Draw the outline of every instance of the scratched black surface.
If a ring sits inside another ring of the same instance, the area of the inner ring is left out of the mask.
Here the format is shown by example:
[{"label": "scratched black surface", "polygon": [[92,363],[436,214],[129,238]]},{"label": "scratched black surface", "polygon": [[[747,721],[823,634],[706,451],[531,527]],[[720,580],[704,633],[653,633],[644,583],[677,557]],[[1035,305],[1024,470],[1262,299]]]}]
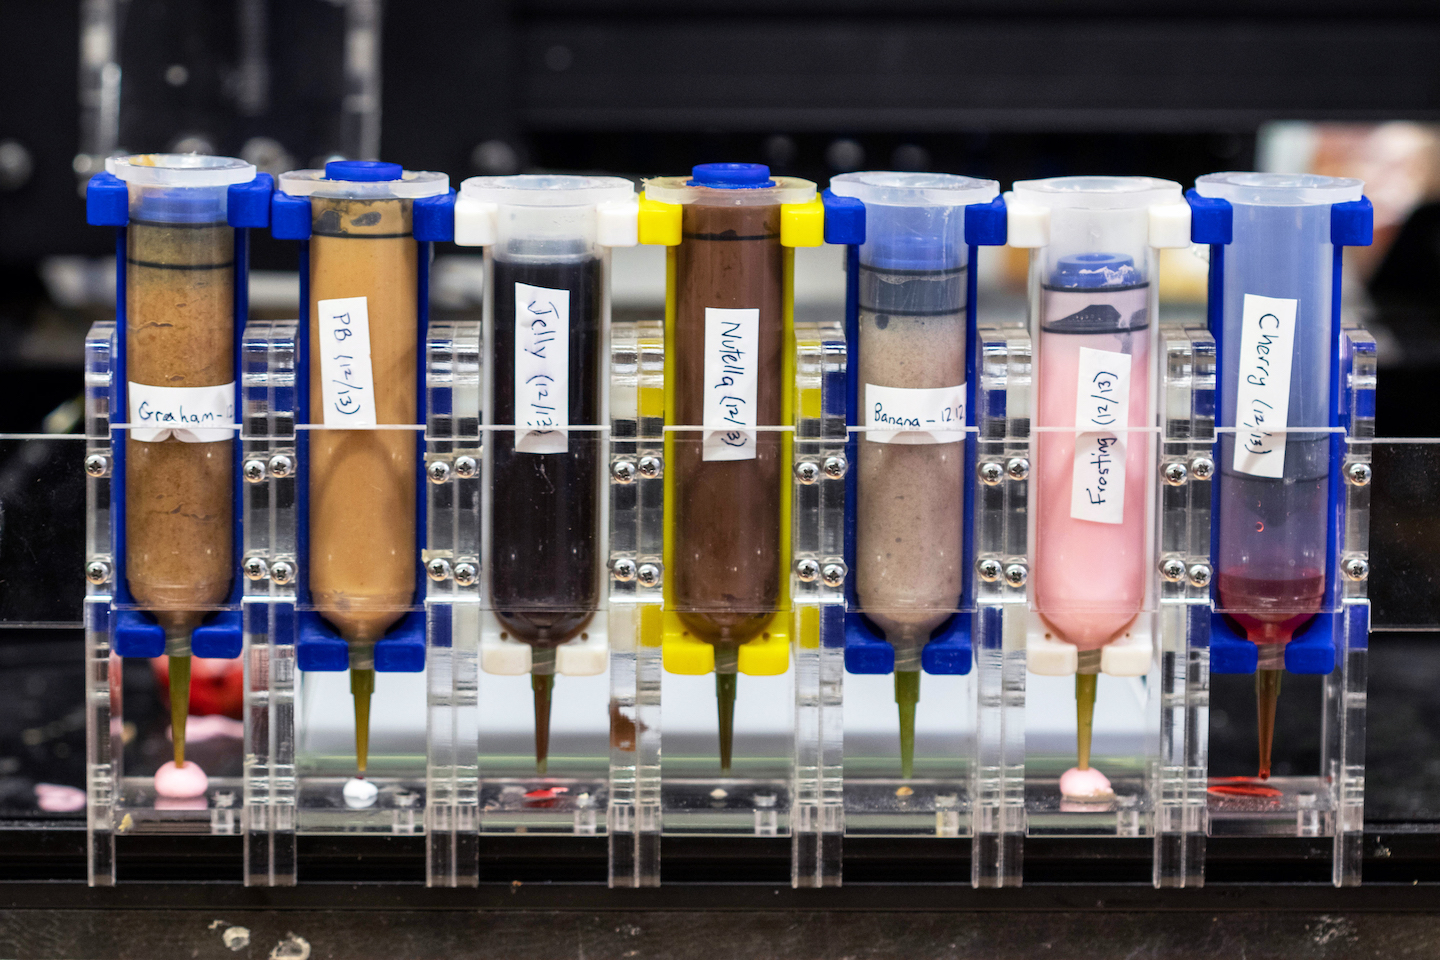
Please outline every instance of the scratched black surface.
[{"label": "scratched black surface", "polygon": [[1431,957],[1440,955],[1440,916],[1389,913],[1241,912],[1223,913],[1103,912],[1081,908],[1014,915],[997,912],[903,912],[781,911],[750,908],[743,911],[561,911],[333,912],[303,911],[272,913],[220,908],[202,911],[148,910],[143,912],[13,911],[0,919],[0,953],[15,958],[95,957],[100,958],[285,958],[319,960],[476,956],[491,960],[652,960],[721,960],[786,957],[838,960],[961,958],[965,960],[1031,960],[1038,956],[1083,960],[1116,958],[1290,958]]}]

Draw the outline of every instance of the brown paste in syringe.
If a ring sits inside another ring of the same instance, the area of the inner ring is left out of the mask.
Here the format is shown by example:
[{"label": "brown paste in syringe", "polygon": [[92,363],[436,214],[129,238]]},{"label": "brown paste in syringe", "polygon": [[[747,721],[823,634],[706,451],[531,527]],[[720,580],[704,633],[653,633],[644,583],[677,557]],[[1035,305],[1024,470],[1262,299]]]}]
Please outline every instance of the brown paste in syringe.
[{"label": "brown paste in syringe", "polygon": [[[197,444],[174,437],[148,442],[126,437],[126,578],[137,605],[152,612],[167,631],[193,630],[229,593],[232,576],[232,439]],[[205,387],[233,383],[233,230],[225,224],[174,224],[133,221],[128,229],[126,309],[126,378],[132,383],[161,387]]]},{"label": "brown paste in syringe", "polygon": [[[778,605],[780,580],[781,433],[758,430],[754,460],[703,461],[700,431],[680,431],[674,444],[670,469],[674,472],[673,575],[672,600],[686,626],[706,640],[746,641],[760,631]],[[704,422],[706,308],[759,308],[756,423],[761,426],[781,424],[784,321],[782,302],[784,251],[779,241],[780,206],[709,205],[700,202],[683,205],[683,241],[675,251],[674,391],[675,407],[672,422],[688,426]]]},{"label": "brown paste in syringe", "polygon": [[[350,642],[375,642],[411,607],[415,584],[415,430],[354,430],[312,429],[309,433],[309,586],[314,607]],[[417,248],[412,236],[411,200],[370,200],[312,199],[313,232],[310,244],[310,418],[316,426],[326,423],[319,344],[319,300],[366,297],[377,424],[415,424],[417,413]]]},{"label": "brown paste in syringe", "polygon": [[[962,591],[964,445],[958,433],[943,435],[952,442],[934,442],[934,435],[917,433],[897,438],[898,442],[876,442],[863,435],[859,447],[857,526],[857,594],[865,615],[895,643],[923,646],[933,630],[952,616]],[[879,312],[862,306],[860,316],[859,378],[863,405],[865,385],[918,389],[954,387],[965,383],[965,314],[962,306],[954,312],[917,316]],[[950,282],[963,284],[963,273]]]}]

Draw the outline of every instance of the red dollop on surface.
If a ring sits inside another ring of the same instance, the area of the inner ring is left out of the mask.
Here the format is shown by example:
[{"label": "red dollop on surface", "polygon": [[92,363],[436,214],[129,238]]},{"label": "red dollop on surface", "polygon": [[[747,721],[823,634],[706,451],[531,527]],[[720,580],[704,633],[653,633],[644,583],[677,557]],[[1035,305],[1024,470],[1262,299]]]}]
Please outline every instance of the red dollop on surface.
[{"label": "red dollop on surface", "polygon": [[1264,785],[1249,777],[1228,777],[1224,778],[1211,778],[1207,792],[1219,796],[1272,799],[1282,796],[1282,791],[1275,787]]}]

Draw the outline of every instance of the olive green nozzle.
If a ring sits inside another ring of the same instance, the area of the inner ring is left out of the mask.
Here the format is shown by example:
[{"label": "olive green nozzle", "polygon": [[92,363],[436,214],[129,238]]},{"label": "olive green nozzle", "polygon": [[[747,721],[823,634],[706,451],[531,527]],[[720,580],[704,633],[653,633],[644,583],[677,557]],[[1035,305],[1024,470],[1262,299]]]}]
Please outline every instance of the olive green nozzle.
[{"label": "olive green nozzle", "polygon": [[910,779],[913,773],[915,746],[915,727],[916,711],[919,699],[921,673],[917,670],[897,670],[894,674],[895,698],[899,712],[901,757],[901,770],[903,779]]},{"label": "olive green nozzle", "polygon": [[1081,770],[1089,770],[1093,730],[1093,722],[1097,691],[1098,674],[1092,673],[1076,673],[1075,678],[1075,688],[1077,719],[1077,767]]},{"label": "olive green nozzle", "polygon": [[737,695],[738,647],[733,642],[715,645],[715,669],[719,740],[720,764],[722,773],[730,773],[732,761],[735,704]]},{"label": "olive green nozzle", "polygon": [[351,690],[354,700],[355,732],[355,752],[358,772],[362,774],[366,772],[368,761],[370,708],[375,685],[375,669],[371,668],[352,668],[350,672]]},{"label": "olive green nozzle", "polygon": [[185,766],[186,727],[190,700],[190,688],[192,657],[188,655],[170,655],[168,659],[169,663],[169,694],[172,726],[173,748],[173,759],[176,767]]}]

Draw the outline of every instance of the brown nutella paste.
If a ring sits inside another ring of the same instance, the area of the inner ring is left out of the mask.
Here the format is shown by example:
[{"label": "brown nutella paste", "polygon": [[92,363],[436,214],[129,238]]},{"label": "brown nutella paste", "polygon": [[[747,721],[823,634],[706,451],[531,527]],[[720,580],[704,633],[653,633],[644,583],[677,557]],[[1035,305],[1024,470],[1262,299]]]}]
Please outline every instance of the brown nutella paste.
[{"label": "brown nutella paste", "polygon": [[[678,432],[669,467],[673,472],[672,601],[685,625],[702,639],[731,646],[750,639],[761,630],[778,605],[780,581],[780,483],[781,433],[772,430],[756,432],[757,457],[749,460],[703,461],[700,430]],[[697,425],[703,422],[707,308],[759,308],[757,426],[781,424],[784,323],[782,300],[784,252],[780,242],[780,207],[693,203],[683,205],[683,240],[675,251],[674,424]]]}]

